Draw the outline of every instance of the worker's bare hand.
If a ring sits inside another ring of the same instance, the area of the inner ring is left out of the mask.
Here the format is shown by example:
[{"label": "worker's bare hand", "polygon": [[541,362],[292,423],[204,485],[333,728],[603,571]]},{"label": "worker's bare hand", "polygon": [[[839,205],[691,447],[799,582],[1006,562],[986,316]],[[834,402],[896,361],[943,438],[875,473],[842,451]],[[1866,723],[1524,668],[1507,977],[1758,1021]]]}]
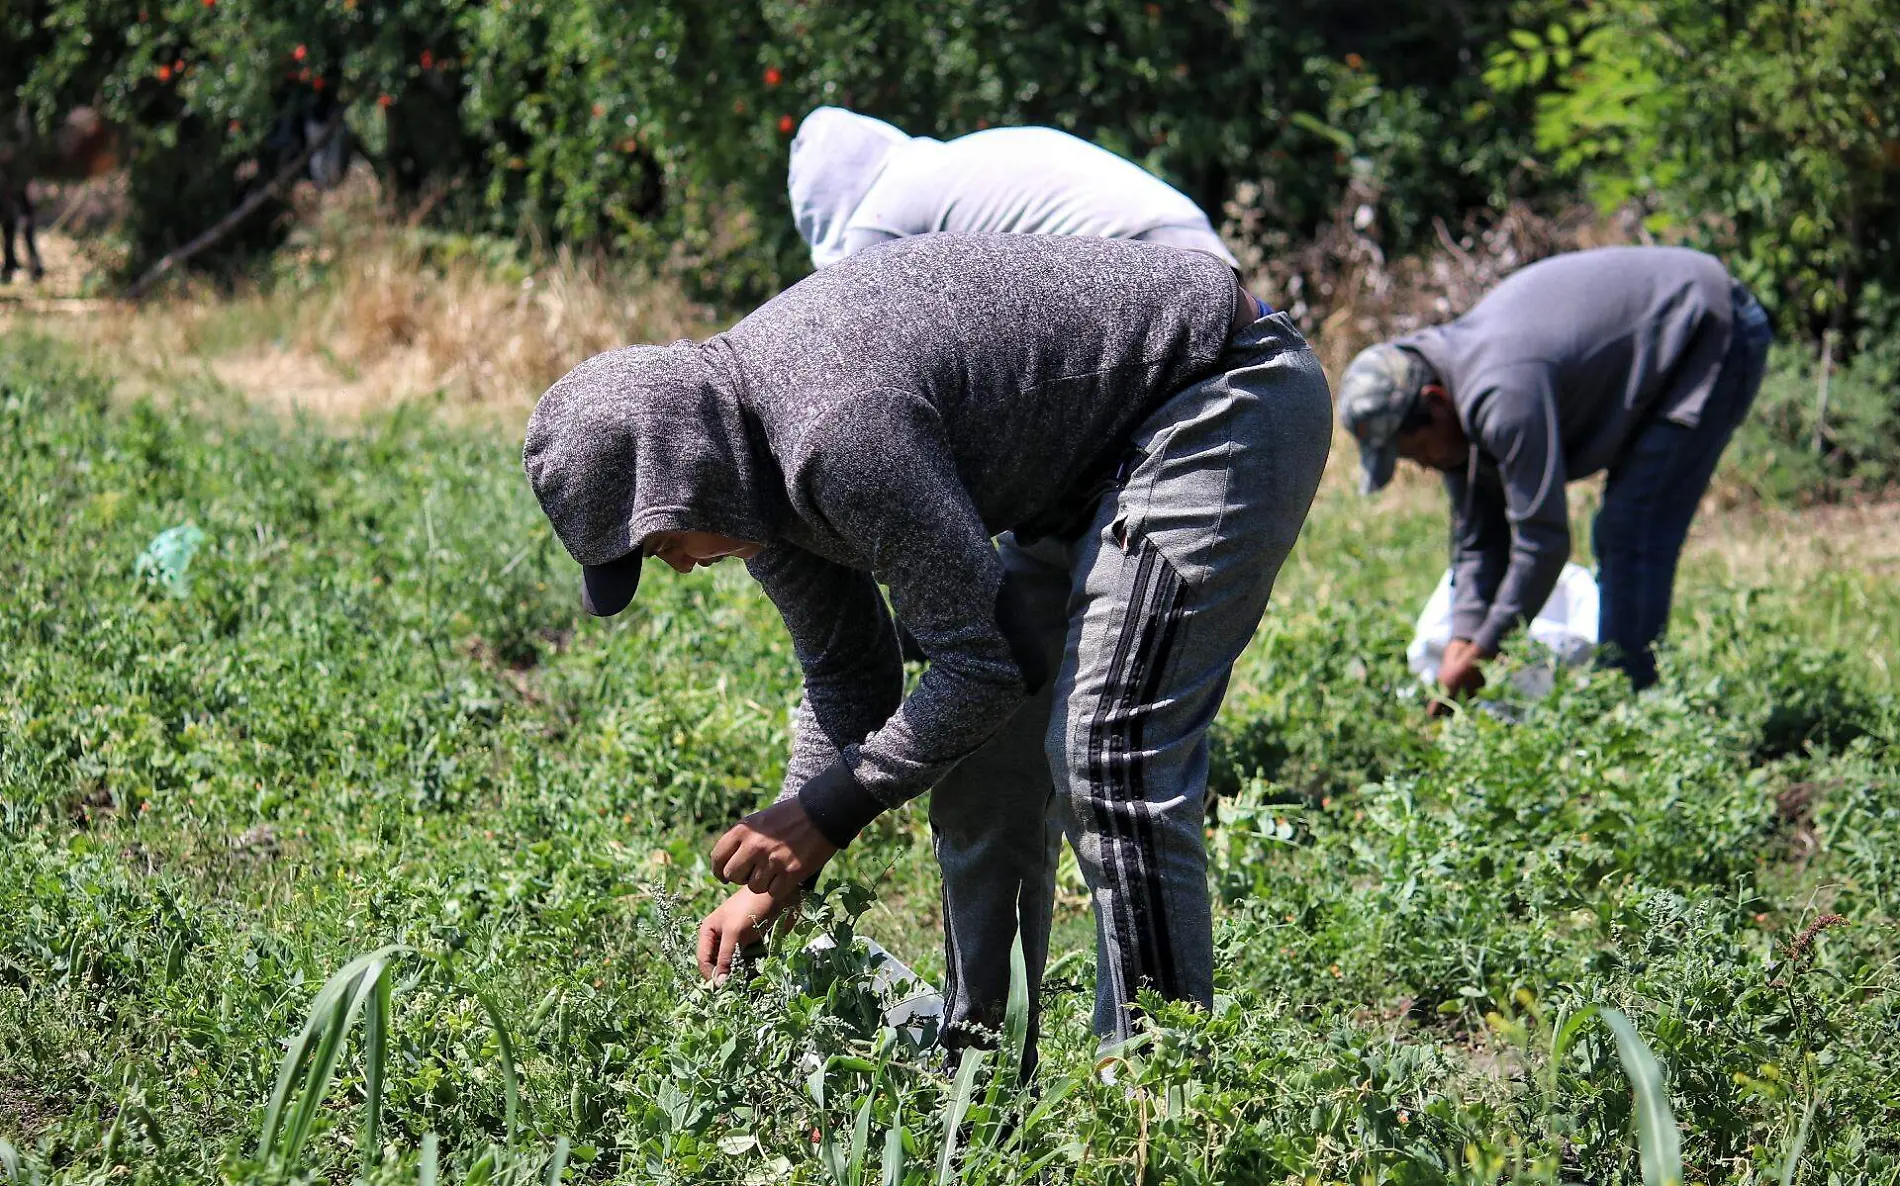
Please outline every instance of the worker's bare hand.
[{"label": "worker's bare hand", "polygon": [[743,948],[759,940],[767,928],[789,906],[795,913],[799,896],[796,892],[785,902],[742,888],[733,892],[725,902],[706,917],[699,927],[697,949],[699,970],[705,979],[719,979],[729,974],[734,955]]},{"label": "worker's bare hand", "polygon": [[1438,682],[1445,691],[1455,696],[1470,695],[1485,687],[1485,679],[1480,667],[1481,662],[1491,656],[1470,640],[1454,639],[1447,643],[1438,672]]},{"label": "worker's bare hand", "polygon": [[818,830],[797,799],[786,799],[744,818],[719,840],[712,851],[712,871],[722,880],[782,900],[788,898],[838,851]]}]

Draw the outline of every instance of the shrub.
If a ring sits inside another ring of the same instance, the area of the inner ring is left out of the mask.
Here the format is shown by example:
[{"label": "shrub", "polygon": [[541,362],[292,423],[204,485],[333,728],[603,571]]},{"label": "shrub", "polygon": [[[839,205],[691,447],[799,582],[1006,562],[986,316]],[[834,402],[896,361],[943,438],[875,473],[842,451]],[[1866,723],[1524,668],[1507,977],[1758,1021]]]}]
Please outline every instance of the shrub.
[{"label": "shrub", "polygon": [[1544,86],[1537,108],[1537,145],[1560,171],[1577,178],[1608,209],[1635,198],[1646,205],[1651,228],[1716,248],[1794,337],[1816,338],[1832,327],[1847,347],[1860,333],[1891,340],[1899,326],[1889,292],[1900,279],[1900,238],[1893,234],[1900,201],[1900,90],[1893,85],[1893,63],[1900,60],[1900,4],[1893,0],[1747,0],[1715,8],[1689,0],[1596,0],[1556,19],[1517,31],[1492,57],[1491,81],[1506,90]]},{"label": "shrub", "polygon": [[1755,405],[1739,427],[1723,463],[1726,480],[1768,500],[1800,504],[1877,493],[1900,479],[1900,388],[1875,350],[1833,368],[1828,378],[1823,406],[1818,361],[1807,347],[1776,347]]},{"label": "shrub", "polygon": [[[1383,181],[1393,248],[1403,251],[1431,234],[1431,217],[1503,201],[1525,187],[1523,101],[1485,97],[1474,52],[1509,28],[1501,12],[1447,18],[1436,3],[1349,11],[1308,1],[1272,8],[1165,5],[1116,0],[1001,7],[964,0],[836,6],[757,0],[734,4],[423,0],[371,5],[352,0],[108,0],[37,0],[0,27],[0,54],[35,65],[22,91],[40,123],[96,93],[129,131],[137,263],[216,219],[280,159],[266,145],[283,116],[341,102],[351,126],[399,191],[440,196],[442,216],[508,233],[617,248],[672,262],[709,294],[748,299],[799,276],[807,267],[784,205],[784,168],[790,129],[814,105],[837,102],[889,118],[916,134],[952,135],[991,125],[1040,122],[1066,128],[1140,161],[1217,212],[1237,181],[1267,182],[1277,223],[1301,233],[1329,215],[1345,179],[1370,173]],[[255,246],[271,241],[267,218],[253,233]]]}]

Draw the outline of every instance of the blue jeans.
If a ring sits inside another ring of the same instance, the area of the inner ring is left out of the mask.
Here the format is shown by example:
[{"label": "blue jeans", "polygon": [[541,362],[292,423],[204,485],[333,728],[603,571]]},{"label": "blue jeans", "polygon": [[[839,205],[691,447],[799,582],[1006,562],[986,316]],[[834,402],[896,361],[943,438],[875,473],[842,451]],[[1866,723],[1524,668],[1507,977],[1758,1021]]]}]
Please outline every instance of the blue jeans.
[{"label": "blue jeans", "polygon": [[1604,647],[1604,663],[1624,670],[1639,691],[1657,681],[1653,645],[1667,625],[1678,559],[1692,520],[1722,452],[1759,391],[1772,332],[1762,307],[1740,286],[1735,287],[1731,345],[1698,424],[1690,428],[1659,418],[1640,428],[1608,476],[1603,505],[1593,524],[1593,541],[1601,592],[1600,641]]}]

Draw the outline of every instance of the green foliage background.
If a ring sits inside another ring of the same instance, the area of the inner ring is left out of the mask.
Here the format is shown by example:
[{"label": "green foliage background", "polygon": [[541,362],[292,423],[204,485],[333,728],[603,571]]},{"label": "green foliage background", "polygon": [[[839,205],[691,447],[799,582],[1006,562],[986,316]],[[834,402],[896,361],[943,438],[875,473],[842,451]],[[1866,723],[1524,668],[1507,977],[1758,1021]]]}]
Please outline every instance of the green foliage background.
[{"label": "green foliage background", "polygon": [[[1268,181],[1277,220],[1303,230],[1329,215],[1345,178],[1371,172],[1382,179],[1400,250],[1430,231],[1429,220],[1536,191],[1527,98],[1487,96],[1479,51],[1514,27],[1508,9],[1432,3],[1134,3],[1123,0],[995,5],[962,0],[840,5],[778,0],[726,4],[428,0],[17,0],[0,26],[0,56],[32,66],[19,90],[44,124],[66,103],[97,97],[134,132],[139,250],[149,257],[231,207],[231,169],[253,154],[292,89],[321,84],[350,104],[351,124],[401,185],[460,184],[444,214],[509,234],[524,232],[672,257],[712,292],[751,298],[804,272],[782,196],[788,123],[820,103],[839,103],[889,118],[916,134],[954,135],[987,125],[1034,122],[1065,127],[1136,159],[1182,186],[1216,214],[1237,181]],[[183,151],[197,176],[183,185],[175,159]]]},{"label": "green foliage background", "polygon": [[[135,260],[150,259],[231,208],[285,103],[318,87],[347,104],[351,126],[399,191],[436,200],[440,218],[491,231],[607,247],[673,263],[708,294],[748,301],[798,277],[806,266],[786,213],[782,181],[790,126],[815,104],[837,103],[889,118],[914,133],[949,136],[996,124],[1048,123],[1093,139],[1174,181],[1217,215],[1239,182],[1259,183],[1272,224],[1300,239],[1332,215],[1350,179],[1372,183],[1389,252],[1406,253],[1430,241],[1433,220],[1586,193],[1608,208],[1637,202],[1654,230],[1717,250],[1801,339],[1835,330],[1840,357],[1879,352],[1878,382],[1900,383],[1900,249],[1900,0],[1602,0],[1471,5],[1432,0],[1212,4],[1123,0],[822,4],[804,0],[648,0],[635,6],[594,0],[15,0],[0,18],[0,59],[24,65],[12,96],[49,128],[64,105],[96,99],[131,129]],[[247,246],[269,246],[268,222]]]},{"label": "green foliage background", "polygon": [[1664,0],[1593,0],[1540,29],[1520,29],[1492,55],[1487,80],[1506,91],[1543,87],[1536,106],[1537,149],[1607,208],[1635,200],[1645,203],[1653,229],[1684,233],[1718,247],[1735,272],[1779,313],[1783,328],[1816,338],[1827,328],[1844,335],[1843,348],[1878,354],[1886,381],[1900,381],[1891,341],[1900,325],[1895,280],[1900,274],[1900,7],[1887,0],[1744,0],[1715,5]]}]

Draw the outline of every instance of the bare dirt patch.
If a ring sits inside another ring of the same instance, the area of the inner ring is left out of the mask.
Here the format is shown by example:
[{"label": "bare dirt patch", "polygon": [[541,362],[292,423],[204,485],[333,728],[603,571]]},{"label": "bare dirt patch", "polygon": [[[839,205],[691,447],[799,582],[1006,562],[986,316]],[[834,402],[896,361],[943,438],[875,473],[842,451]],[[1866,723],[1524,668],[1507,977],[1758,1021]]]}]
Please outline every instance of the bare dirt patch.
[{"label": "bare dirt patch", "polygon": [[4,1119],[6,1130],[23,1144],[29,1141],[58,1117],[52,1106],[33,1085],[14,1079],[0,1077],[0,1119]]},{"label": "bare dirt patch", "polygon": [[280,412],[310,414],[328,420],[348,420],[380,411],[437,386],[426,373],[389,373],[393,368],[382,368],[373,376],[346,373],[332,363],[308,352],[265,343],[212,358],[206,363],[209,373],[220,383],[243,396],[250,403]]},{"label": "bare dirt patch", "polygon": [[47,274],[35,282],[23,268],[10,282],[0,286],[0,327],[6,326],[14,316],[23,313],[31,315],[91,314],[111,303],[96,297],[89,291],[90,263],[75,240],[63,233],[42,231],[36,238]]}]

